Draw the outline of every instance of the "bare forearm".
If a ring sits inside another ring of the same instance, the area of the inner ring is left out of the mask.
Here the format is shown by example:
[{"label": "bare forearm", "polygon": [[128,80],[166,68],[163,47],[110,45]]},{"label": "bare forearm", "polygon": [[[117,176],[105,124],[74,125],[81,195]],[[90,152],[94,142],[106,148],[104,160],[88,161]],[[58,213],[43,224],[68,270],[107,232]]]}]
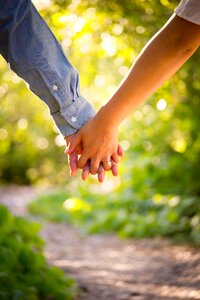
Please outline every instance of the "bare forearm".
[{"label": "bare forearm", "polygon": [[128,75],[107,104],[101,108],[100,113],[106,121],[114,126],[119,124],[136,106],[145,100],[163,84],[168,79],[183,65],[196,50],[200,43],[200,26],[189,22],[174,15],[169,21],[150,41],[141,52],[131,69]]}]

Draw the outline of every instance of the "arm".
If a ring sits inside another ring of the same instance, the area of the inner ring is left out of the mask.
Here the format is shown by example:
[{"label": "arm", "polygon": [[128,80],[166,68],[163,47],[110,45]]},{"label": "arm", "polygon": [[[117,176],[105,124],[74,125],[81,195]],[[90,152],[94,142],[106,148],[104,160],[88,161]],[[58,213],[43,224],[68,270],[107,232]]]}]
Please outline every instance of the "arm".
[{"label": "arm", "polygon": [[[29,88],[42,100],[47,104],[51,115],[58,129],[64,137],[72,135],[90,119],[96,114],[91,105],[80,95],[78,73],[71,65],[65,56],[63,51],[60,45],[50,30],[33,5],[30,0],[0,0],[0,52],[13,70],[29,84]],[[74,160],[77,155],[75,152],[69,158],[69,164],[72,173],[76,173],[76,161]]]},{"label": "arm", "polygon": [[132,67],[128,75],[119,87],[108,103],[100,110],[98,117],[103,116],[104,123],[106,119],[107,124],[112,124],[109,126],[116,126],[120,124],[125,117],[136,107],[150,96],[184,64],[198,48],[200,44],[200,26],[187,21],[175,15],[173,15],[160,31],[152,38],[139,55],[136,61]]},{"label": "arm", "polygon": [[30,89],[42,100],[48,105],[52,117],[61,133],[64,137],[74,133],[96,114],[91,105],[80,95],[78,73],[71,65],[67,59],[60,45],[47,25],[38,13],[30,0],[0,0],[0,52],[9,64],[12,69],[29,84]]},{"label": "arm", "polygon": [[91,170],[95,171],[99,162],[106,156],[107,158],[113,156],[113,148],[116,149],[116,144],[114,138],[116,135],[118,125],[126,118],[131,111],[150,96],[154,92],[182,66],[196,50],[200,43],[200,26],[187,21],[179,17],[174,14],[164,26],[149,42],[140,53],[127,76],[121,84],[108,103],[103,106],[94,118],[85,125],[78,133],[75,137],[68,151],[73,151],[81,141],[83,145],[83,154],[78,163],[78,167],[82,168],[89,158],[91,161]]},{"label": "arm", "polygon": [[[75,133],[87,122],[95,115],[95,111],[91,105],[80,95],[78,72],[72,66],[67,59],[60,45],[51,31],[45,22],[38,13],[36,9],[33,5],[30,0],[0,0],[0,52],[13,70],[29,84],[29,89],[48,105],[52,117],[57,127],[68,143]],[[73,176],[77,171],[77,153],[75,152],[69,156],[69,165]],[[104,171],[101,166],[98,172],[99,181],[103,181]],[[112,171],[115,175],[117,167],[113,165]],[[84,171],[83,177],[85,178],[84,174],[88,173],[88,166]]]}]

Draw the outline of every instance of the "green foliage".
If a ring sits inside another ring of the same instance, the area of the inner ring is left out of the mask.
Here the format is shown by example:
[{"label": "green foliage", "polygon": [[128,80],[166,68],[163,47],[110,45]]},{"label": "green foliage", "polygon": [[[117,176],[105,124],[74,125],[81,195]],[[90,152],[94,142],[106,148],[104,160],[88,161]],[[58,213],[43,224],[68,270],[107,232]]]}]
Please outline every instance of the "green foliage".
[{"label": "green foliage", "polygon": [[114,231],[118,233],[121,237],[134,237],[139,238],[160,236],[173,238],[177,242],[191,243],[200,246],[200,203],[198,198],[187,197],[183,197],[172,195],[165,196],[161,194],[156,194],[150,198],[146,198],[148,192],[144,190],[145,199],[141,200],[135,192],[125,189],[123,192],[121,186],[113,193],[100,194],[90,193],[85,189],[80,191],[79,197],[75,198],[69,198],[69,193],[63,192],[59,192],[40,197],[29,205],[29,209],[32,214],[39,215],[48,220],[60,222],[70,222],[76,225],[85,233],[100,233]]},{"label": "green foliage", "polygon": [[[80,72],[82,94],[97,107],[105,101],[113,92],[143,46],[156,31],[167,19],[172,12],[178,1],[156,1],[152,0],[146,1],[122,1],[116,0],[111,2],[98,0],[92,1],[87,0],[75,2],[64,0],[56,0],[44,3],[36,0],[36,5],[52,30],[60,41],[68,57],[72,63]],[[63,142],[56,129],[45,105],[29,92],[24,83],[12,72],[8,68],[4,62],[0,59],[0,96],[1,100],[0,121],[0,140],[1,144],[0,155],[0,181],[5,182],[14,182],[19,184],[42,183],[62,183],[69,179],[65,168],[66,160],[62,153]],[[192,77],[197,78],[197,74]],[[192,81],[190,86],[194,85]]]},{"label": "green foliage", "polygon": [[[64,199],[47,197],[35,205],[35,210],[50,219],[67,221],[72,219],[81,224],[85,222],[89,231],[115,230],[124,236],[146,236],[161,235],[187,239],[199,245],[199,215],[200,177],[200,117],[199,102],[200,52],[196,52],[193,56],[170,81],[165,83],[146,103],[133,112],[120,129],[120,137],[126,150],[126,157],[121,165],[121,177],[119,186],[103,196],[92,194],[93,183],[85,187],[77,180],[81,193],[72,190],[66,197],[78,197],[80,201],[72,199],[68,204],[77,208],[66,214],[62,207]],[[49,2],[35,1],[44,17],[64,47],[65,52],[72,63],[80,72],[82,94],[97,108],[108,99],[127,72],[140,50],[152,36],[168,19],[179,1],[155,0],[142,1],[138,0],[111,1],[101,0],[86,0],[80,1],[54,0]],[[61,142],[44,106],[27,91],[24,85],[2,62],[0,76],[1,85],[0,90],[1,103],[0,120],[0,174],[2,182],[33,183],[65,183],[68,179],[65,169],[66,160],[60,148]],[[173,197],[180,200],[177,205],[171,206]],[[155,203],[156,195],[161,195],[161,204]]]},{"label": "green foliage", "polygon": [[64,199],[68,199],[70,196],[70,194],[65,192],[58,192],[60,193],[52,194],[42,195],[37,202],[34,201],[29,204],[29,208],[32,214],[39,215],[45,217],[45,219],[50,220],[54,222],[68,222],[69,220],[69,216],[63,208],[63,205]]},{"label": "green foliage", "polygon": [[31,222],[19,217],[15,217],[9,213],[8,209],[2,205],[0,205],[0,300],[7,300],[15,299],[26,300],[43,300],[47,299],[68,300],[73,299],[75,291],[75,285],[73,280],[65,276],[63,271],[55,267],[49,267],[42,253],[43,245],[43,241],[38,235],[40,228],[39,224]]},{"label": "green foliage", "polygon": [[0,139],[1,143],[0,156],[0,178],[2,182],[14,182],[20,184],[28,184],[41,181],[41,183],[45,183],[50,182],[52,177],[52,170],[56,170],[57,174],[57,182],[59,182],[65,172],[58,167],[55,162],[57,161],[58,165],[62,162],[62,165],[66,164],[66,161],[62,155],[60,155],[60,149],[56,143],[58,143],[58,135],[54,128],[53,123],[48,114],[47,109],[44,108],[44,104],[37,100],[35,101],[34,96],[29,92],[22,81],[18,79],[16,75],[9,70],[7,70],[5,64],[2,64],[0,76],[1,86],[0,95],[1,99],[0,122]]}]

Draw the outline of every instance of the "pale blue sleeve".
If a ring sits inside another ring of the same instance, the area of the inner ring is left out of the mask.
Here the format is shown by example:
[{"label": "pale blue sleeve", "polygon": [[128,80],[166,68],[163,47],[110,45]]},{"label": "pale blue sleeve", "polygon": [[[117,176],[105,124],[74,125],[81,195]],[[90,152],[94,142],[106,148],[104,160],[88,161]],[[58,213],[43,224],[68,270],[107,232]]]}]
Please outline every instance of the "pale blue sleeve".
[{"label": "pale blue sleeve", "polygon": [[77,70],[72,66],[66,57],[61,46],[45,22],[34,7],[30,0],[0,0],[0,52],[15,72],[27,82],[31,90],[42,100],[49,106],[50,113],[63,136],[66,136],[76,132],[88,121],[95,115],[95,111],[91,105],[81,96],[79,86],[79,78]]}]

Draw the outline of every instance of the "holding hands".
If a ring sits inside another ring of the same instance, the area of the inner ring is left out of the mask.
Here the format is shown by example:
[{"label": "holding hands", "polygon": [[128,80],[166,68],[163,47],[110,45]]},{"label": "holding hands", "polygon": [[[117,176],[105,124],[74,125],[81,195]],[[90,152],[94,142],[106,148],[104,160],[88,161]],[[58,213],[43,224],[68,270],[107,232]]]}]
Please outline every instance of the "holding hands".
[{"label": "holding hands", "polygon": [[98,178],[99,182],[103,182],[105,175],[105,171],[111,171],[114,176],[118,175],[118,164],[122,155],[123,157],[123,151],[122,147],[118,143],[118,127],[111,125],[106,122],[102,113],[101,109],[96,115],[96,116],[83,126],[76,134],[69,136],[65,138],[67,145],[65,152],[68,155],[69,165],[71,172],[71,176],[76,175],[77,168],[82,169],[82,179],[86,180],[90,172],[92,175],[98,174]]},{"label": "holding hands", "polygon": [[[83,169],[81,178],[86,179],[90,173],[94,174],[98,173],[98,179],[102,183],[106,171],[112,170],[113,175],[118,175],[117,164],[119,161],[119,156],[123,155],[122,147],[118,145],[117,138],[117,130],[118,126],[128,115],[136,107],[150,96],[184,64],[200,46],[200,21],[191,22],[174,14],[172,16],[158,33],[150,40],[137,57],[129,72],[111,98],[99,111],[92,120],[91,120],[74,135],[70,137],[66,138],[68,146],[65,153],[69,155],[69,162],[72,176],[76,172],[77,167]],[[199,2],[196,1],[196,6],[199,7]],[[81,155],[79,159],[77,155]]]}]

